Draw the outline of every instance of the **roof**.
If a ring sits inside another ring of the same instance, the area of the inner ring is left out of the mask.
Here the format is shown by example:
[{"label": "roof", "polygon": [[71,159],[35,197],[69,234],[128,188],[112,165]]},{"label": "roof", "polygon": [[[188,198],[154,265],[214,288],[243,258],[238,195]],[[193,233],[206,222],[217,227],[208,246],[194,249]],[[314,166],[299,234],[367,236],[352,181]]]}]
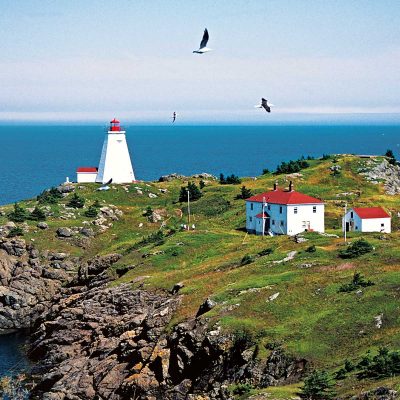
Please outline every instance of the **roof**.
[{"label": "roof", "polygon": [[266,213],[260,213],[256,215],[256,218],[269,218],[269,215]]},{"label": "roof", "polygon": [[274,191],[265,192],[251,197],[245,200],[247,201],[254,202],[264,202],[264,198],[267,203],[278,204],[321,204],[324,202],[318,199],[301,193],[296,191],[289,191],[278,189]]},{"label": "roof", "polygon": [[94,167],[78,167],[77,169],[77,173],[93,173],[98,172],[98,168]]},{"label": "roof", "polygon": [[386,218],[390,218],[390,215],[381,207],[360,207],[356,208],[353,208],[353,211],[362,219]]}]

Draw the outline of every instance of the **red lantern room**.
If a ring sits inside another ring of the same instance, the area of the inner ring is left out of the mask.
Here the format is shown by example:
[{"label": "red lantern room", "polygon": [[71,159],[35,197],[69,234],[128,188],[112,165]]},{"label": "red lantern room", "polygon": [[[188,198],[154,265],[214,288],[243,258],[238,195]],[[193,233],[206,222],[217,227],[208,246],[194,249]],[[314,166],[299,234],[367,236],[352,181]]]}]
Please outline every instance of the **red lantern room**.
[{"label": "red lantern room", "polygon": [[111,122],[110,120],[110,129],[108,130],[113,131],[119,132],[120,130],[121,132],[120,121],[114,118]]}]

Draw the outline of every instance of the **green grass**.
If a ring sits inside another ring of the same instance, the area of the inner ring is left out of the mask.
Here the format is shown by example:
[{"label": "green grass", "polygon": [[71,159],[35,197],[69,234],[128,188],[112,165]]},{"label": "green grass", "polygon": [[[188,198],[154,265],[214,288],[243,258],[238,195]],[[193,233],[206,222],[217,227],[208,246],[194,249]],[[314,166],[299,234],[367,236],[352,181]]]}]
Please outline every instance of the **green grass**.
[{"label": "green grass", "polygon": [[[82,222],[89,219],[83,215],[84,210],[72,211],[77,219],[65,220],[60,219],[63,209],[60,205],[51,206],[55,216],[48,218],[49,229],[42,231],[36,228],[36,223],[28,221],[31,231],[24,236],[28,240],[33,239],[39,249],[63,251],[87,259],[96,255],[119,251],[124,257],[108,271],[117,279],[110,285],[117,285],[124,282],[140,282],[150,289],[171,289],[176,282],[184,282],[182,304],[172,322],[176,323],[194,315],[205,298],[210,297],[217,301],[217,306],[207,314],[211,324],[219,322],[224,330],[231,331],[244,328],[253,333],[262,348],[267,343],[278,341],[293,355],[306,358],[313,366],[335,372],[347,357],[355,362],[368,350],[386,345],[393,349],[400,349],[400,235],[396,230],[383,241],[380,234],[348,233],[349,242],[363,237],[375,247],[374,251],[355,259],[343,260],[338,257],[339,250],[344,247],[343,239],[322,236],[316,233],[305,233],[306,243],[296,244],[290,237],[260,237],[246,234],[243,230],[245,219],[244,201],[235,199],[243,184],[256,194],[270,189],[276,179],[281,187],[286,187],[288,179],[283,175],[277,176],[267,173],[256,180],[244,178],[241,185],[221,185],[212,181],[203,189],[204,197],[191,205],[191,223],[195,223],[196,231],[182,231],[179,226],[187,221],[186,204],[177,203],[180,187],[188,183],[180,180],[162,183],[140,183],[129,185],[113,185],[109,192],[97,192],[94,184],[78,185],[77,193],[86,198],[87,207],[97,199],[101,204],[117,206],[124,214],[109,230],[93,239],[88,247],[84,249],[57,238],[55,232],[61,226],[82,226]],[[393,212],[392,226],[399,226],[400,197],[386,195],[382,186],[370,183],[357,173],[359,168],[367,168],[366,161],[353,156],[339,156],[338,163],[342,169],[341,175],[334,177],[329,169],[333,161],[312,160],[300,178],[293,178],[296,190],[324,199],[326,206],[326,232],[341,235],[340,223],[344,202],[350,207],[354,205],[381,205]],[[340,285],[350,282],[356,270],[376,284],[363,290],[362,295],[338,292]],[[160,229],[166,232],[176,230],[161,244],[150,243],[135,249],[141,240]],[[162,210],[166,216],[166,225],[163,229],[160,223],[150,223],[143,213],[147,206]],[[298,385],[279,388],[268,388],[271,398],[282,399],[295,397]],[[360,384],[347,377],[336,390],[340,393],[348,393]],[[293,260],[278,264],[272,261],[282,260],[292,250],[298,251]],[[374,317],[383,312],[383,327],[376,329]],[[135,266],[122,276],[117,278],[117,268]],[[244,255],[251,255],[254,261],[246,265],[240,265]],[[256,255],[267,248],[273,248],[273,253],[260,257]],[[34,199],[22,203],[29,208],[36,204]],[[304,251],[314,244],[317,250],[312,253]],[[269,296],[279,292],[279,296],[273,301],[268,301]],[[140,187],[144,195],[138,194],[135,187]],[[148,198],[149,193],[157,194],[157,198]],[[5,223],[7,218],[1,215],[0,223]],[[61,201],[65,204],[69,201],[69,195]],[[168,189],[164,195],[158,189]],[[12,207],[2,207],[7,211]]]}]

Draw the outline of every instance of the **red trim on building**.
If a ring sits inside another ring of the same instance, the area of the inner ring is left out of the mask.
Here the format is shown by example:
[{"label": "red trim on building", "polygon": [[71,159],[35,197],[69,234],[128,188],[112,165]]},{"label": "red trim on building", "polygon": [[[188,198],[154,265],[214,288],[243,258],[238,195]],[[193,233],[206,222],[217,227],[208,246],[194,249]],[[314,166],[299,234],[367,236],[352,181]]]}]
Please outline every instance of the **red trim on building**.
[{"label": "red trim on building", "polygon": [[313,197],[297,192],[293,190],[289,191],[277,189],[278,190],[262,193],[251,197],[245,200],[248,201],[261,203],[265,200],[267,203],[288,205],[289,204],[323,204],[323,201]]},{"label": "red trim on building", "polygon": [[76,172],[79,173],[96,173],[98,172],[98,168],[94,167],[78,167]]},{"label": "red trim on building", "polygon": [[362,207],[358,208],[353,208],[353,211],[362,219],[386,218],[390,218],[390,215],[381,207]]}]

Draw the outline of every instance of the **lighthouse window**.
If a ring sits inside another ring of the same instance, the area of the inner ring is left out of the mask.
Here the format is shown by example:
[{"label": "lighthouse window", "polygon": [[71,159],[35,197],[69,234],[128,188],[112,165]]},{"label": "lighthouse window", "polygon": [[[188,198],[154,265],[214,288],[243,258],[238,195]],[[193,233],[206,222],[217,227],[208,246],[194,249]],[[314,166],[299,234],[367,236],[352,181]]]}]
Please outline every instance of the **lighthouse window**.
[{"label": "lighthouse window", "polygon": [[313,206],[313,213],[316,213],[317,209],[317,207],[315,206]]},{"label": "lighthouse window", "polygon": [[294,207],[294,214],[297,214],[298,212],[298,208],[296,207]]}]

